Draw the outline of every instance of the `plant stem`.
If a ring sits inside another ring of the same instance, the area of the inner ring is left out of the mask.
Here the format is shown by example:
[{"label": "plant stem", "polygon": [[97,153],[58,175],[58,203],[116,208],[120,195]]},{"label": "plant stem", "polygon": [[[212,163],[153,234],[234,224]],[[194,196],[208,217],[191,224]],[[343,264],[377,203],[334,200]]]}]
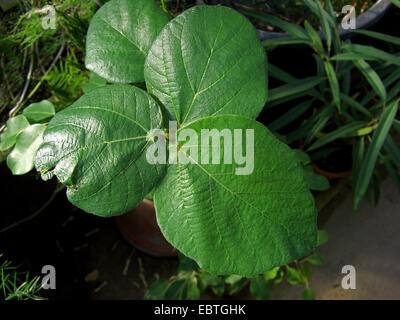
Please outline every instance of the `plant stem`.
[{"label": "plant stem", "polygon": [[28,99],[30,99],[34,94],[40,86],[43,83],[44,79],[47,75],[52,69],[60,57],[65,47],[65,44],[62,44],[59,49],[54,59],[51,64],[35,87],[30,93],[27,98]]},{"label": "plant stem", "polygon": [[25,97],[27,89],[28,89],[30,82],[32,74],[33,68],[33,61],[34,63],[33,54],[33,47],[31,47],[30,58],[30,63],[28,72],[26,78],[25,84],[18,101],[11,111],[9,113],[9,117],[13,117],[20,109],[22,105],[22,103]]}]

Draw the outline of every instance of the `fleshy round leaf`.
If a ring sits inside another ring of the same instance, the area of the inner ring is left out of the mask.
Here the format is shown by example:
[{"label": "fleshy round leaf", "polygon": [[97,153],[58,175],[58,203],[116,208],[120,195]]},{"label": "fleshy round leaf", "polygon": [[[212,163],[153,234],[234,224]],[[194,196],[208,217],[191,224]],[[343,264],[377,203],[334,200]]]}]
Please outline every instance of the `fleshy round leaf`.
[{"label": "fleshy round leaf", "polygon": [[53,104],[49,101],[47,100],[41,100],[43,101],[37,103],[33,103],[27,107],[23,110],[23,115],[32,123],[38,123],[51,118],[55,115],[55,108]]},{"label": "fleshy round leaf", "polygon": [[154,100],[144,91],[129,85],[112,85],[96,89],[85,95],[68,108],[60,112],[53,118],[44,134],[44,140],[37,154],[36,161],[36,169],[41,172],[44,179],[49,178],[54,173],[62,183],[67,186],[67,196],[72,203],[88,212],[103,216],[110,216],[124,213],[135,206],[148,194],[163,175],[166,168],[160,165],[151,165],[147,162],[145,153],[152,141],[147,141],[148,132],[152,129],[160,127],[162,120],[160,109]]},{"label": "fleshy round leaf", "polygon": [[34,165],[34,161],[36,153],[42,141],[42,135],[47,126],[40,124],[35,124],[26,128],[17,136],[16,141],[16,145],[7,158],[7,164],[10,169],[14,175],[21,175],[26,173],[33,169]]},{"label": "fleshy round leaf", "polygon": [[[267,128],[254,120],[234,115],[224,115],[200,119],[178,130],[178,139],[183,130],[192,129],[200,138],[202,129],[216,129],[220,131],[228,126],[233,133],[235,129],[242,130],[243,140],[247,135],[246,130],[254,130],[254,170],[250,172],[251,164],[251,151],[245,151],[251,144],[251,137],[247,144],[243,141],[242,151],[249,155],[247,164],[237,165],[237,161],[232,160],[232,164],[226,164],[224,144],[212,144],[207,148],[207,141],[200,141],[178,142],[178,150],[177,164],[171,164],[165,177],[155,192],[154,198],[158,222],[163,233],[169,242],[187,256],[195,260],[201,268],[216,274],[235,274],[245,276],[252,276],[290,262],[309,253],[316,247],[317,241],[316,214],[312,197],[303,178],[302,168],[295,153],[273,136]],[[204,164],[201,153],[204,148],[208,149],[210,157],[220,148],[220,164]],[[191,146],[200,146],[196,160]],[[246,166],[249,170],[247,175],[236,170]],[[235,143],[239,145],[241,141],[237,139]],[[233,155],[241,152],[233,150]],[[189,160],[194,163],[184,163]]]},{"label": "fleshy round leaf", "polygon": [[154,0],[111,0],[98,10],[94,16],[89,27],[87,35],[86,53],[85,64],[88,69],[111,82],[126,83],[143,81],[143,67],[146,55],[152,43],[157,35],[168,21],[168,17],[156,4]]},{"label": "fleshy round leaf", "polygon": [[171,119],[177,120],[181,125],[202,117],[223,114],[235,114],[255,118],[263,108],[267,94],[266,56],[257,36],[255,29],[247,19],[232,9],[225,7],[196,6],[188,10],[168,23],[155,40],[147,56],[144,73],[148,90],[158,98],[166,108]]},{"label": "fleshy round leaf", "polygon": [[0,151],[4,151],[14,146],[18,134],[30,125],[28,121],[25,116],[21,115],[19,115],[11,118],[7,121],[6,126],[6,131],[0,135]]}]

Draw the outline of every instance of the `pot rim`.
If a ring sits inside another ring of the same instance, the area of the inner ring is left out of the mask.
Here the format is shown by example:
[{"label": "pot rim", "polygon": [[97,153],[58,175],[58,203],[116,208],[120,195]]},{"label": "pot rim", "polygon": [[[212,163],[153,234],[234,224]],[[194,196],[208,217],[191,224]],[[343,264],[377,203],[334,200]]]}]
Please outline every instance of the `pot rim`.
[{"label": "pot rim", "polygon": [[[366,29],[376,23],[385,15],[388,10],[392,5],[391,0],[378,0],[374,5],[365,12],[356,18],[356,29]],[[277,38],[290,37],[287,33],[279,32],[271,32],[257,29],[257,31],[260,41],[268,40]],[[340,38],[345,38],[351,35],[352,30],[348,29],[343,29],[341,25],[338,26]],[[322,40],[325,40],[325,37],[322,31],[319,31],[318,33]]]}]

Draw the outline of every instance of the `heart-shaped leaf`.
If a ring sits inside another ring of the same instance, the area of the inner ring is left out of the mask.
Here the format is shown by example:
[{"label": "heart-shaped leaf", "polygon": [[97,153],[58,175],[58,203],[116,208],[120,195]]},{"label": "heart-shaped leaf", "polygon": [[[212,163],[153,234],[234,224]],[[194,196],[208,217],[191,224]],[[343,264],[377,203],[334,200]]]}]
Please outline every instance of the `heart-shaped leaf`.
[{"label": "heart-shaped leaf", "polygon": [[[316,247],[317,241],[316,214],[312,197],[303,178],[302,168],[294,152],[274,137],[267,128],[254,120],[234,115],[224,115],[200,119],[178,130],[178,150],[177,164],[170,166],[165,177],[155,192],[154,198],[159,225],[167,240],[184,254],[194,259],[203,269],[216,274],[236,274],[246,276],[251,276],[290,262],[307,254]],[[233,153],[235,157],[242,152],[235,148],[243,143],[242,150],[249,155],[249,162],[238,166],[239,160],[226,165],[224,143],[214,143],[207,146],[207,140],[183,142],[179,142],[179,135],[186,130],[192,130],[200,137],[202,130],[217,129],[213,137],[228,126],[230,131],[241,130],[243,137],[237,139],[232,133],[234,148]],[[220,158],[213,164],[205,164],[201,155],[204,148],[209,149],[209,156],[220,150]],[[238,168],[250,167],[253,158],[254,169],[250,174],[238,173]],[[254,145],[252,149],[251,138],[247,141],[247,130],[253,130]],[[199,146],[197,161],[191,153]],[[246,134],[246,142],[242,141]]]},{"label": "heart-shaped leaf", "polygon": [[0,135],[0,151],[4,151],[10,148],[15,145],[17,135],[22,131],[29,126],[29,123],[25,116],[21,115],[19,115],[11,118],[7,121],[6,126],[6,131]]},{"label": "heart-shaped leaf", "polygon": [[256,31],[249,21],[237,12],[227,7],[218,7],[198,6],[188,10],[168,23],[155,40],[147,56],[144,73],[148,91],[156,96],[166,108],[171,119],[177,120],[180,125],[205,116],[221,114],[237,114],[255,118],[263,108],[267,94],[266,55],[257,37]]},{"label": "heart-shaped leaf", "polygon": [[94,16],[89,27],[87,35],[86,53],[85,64],[88,69],[96,73],[111,82],[125,83],[134,82],[144,82],[143,67],[146,55],[152,43],[157,35],[168,21],[167,15],[157,6],[153,0],[111,0],[98,10]]},{"label": "heart-shaped leaf", "polygon": [[34,165],[34,161],[36,153],[39,147],[42,142],[42,136],[46,126],[42,124],[35,124],[26,128],[21,132],[19,134],[16,139],[16,145],[7,158],[7,164],[10,169],[14,175],[21,175],[26,173],[33,169]]},{"label": "heart-shaped leaf", "polygon": [[103,216],[110,216],[124,213],[138,204],[155,185],[164,174],[165,166],[157,165],[151,165],[147,162],[145,152],[152,141],[148,140],[148,132],[152,129],[161,127],[162,119],[160,109],[153,99],[144,91],[135,87],[127,85],[112,85],[93,90],[83,96],[71,106],[57,114],[51,121],[44,135],[44,141],[37,153],[36,162],[36,169],[42,173],[43,178],[49,178],[54,173],[63,184],[67,185],[67,196],[72,203],[88,212]]},{"label": "heart-shaped leaf", "polygon": [[55,108],[53,104],[49,101],[47,100],[43,100],[40,102],[31,104],[23,110],[23,115],[32,123],[38,123],[51,118],[55,115]]}]

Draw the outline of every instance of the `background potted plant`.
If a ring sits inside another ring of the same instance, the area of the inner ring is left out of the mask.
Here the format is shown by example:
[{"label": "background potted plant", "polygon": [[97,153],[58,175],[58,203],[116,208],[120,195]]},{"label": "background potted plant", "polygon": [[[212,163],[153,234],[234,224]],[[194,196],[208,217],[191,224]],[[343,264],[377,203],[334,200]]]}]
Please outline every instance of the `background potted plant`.
[{"label": "background potted plant", "polygon": [[[260,40],[264,40],[289,37],[286,33],[275,30],[273,32],[268,30],[274,28],[282,29],[274,23],[277,19],[295,24],[301,24],[308,19],[315,29],[319,29],[324,26],[318,23],[322,22],[314,17],[313,14],[319,15],[322,9],[327,10],[331,10],[336,13],[333,17],[326,16],[332,24],[338,24],[338,33],[342,39],[346,38],[352,34],[348,27],[344,28],[341,22],[343,20],[345,25],[349,23],[349,17],[355,20],[355,28],[360,29],[365,29],[370,27],[380,20],[391,6],[391,0],[367,1],[363,1],[352,4],[346,3],[342,1],[326,1],[320,2],[306,0],[304,3],[291,1],[268,1],[262,2],[250,1],[212,0],[211,4],[223,4],[237,9],[247,16],[252,17],[255,23],[259,26],[258,31]],[[319,36],[324,37],[321,31]],[[354,9],[349,9],[352,5]],[[347,8],[343,7],[347,4]]]}]

